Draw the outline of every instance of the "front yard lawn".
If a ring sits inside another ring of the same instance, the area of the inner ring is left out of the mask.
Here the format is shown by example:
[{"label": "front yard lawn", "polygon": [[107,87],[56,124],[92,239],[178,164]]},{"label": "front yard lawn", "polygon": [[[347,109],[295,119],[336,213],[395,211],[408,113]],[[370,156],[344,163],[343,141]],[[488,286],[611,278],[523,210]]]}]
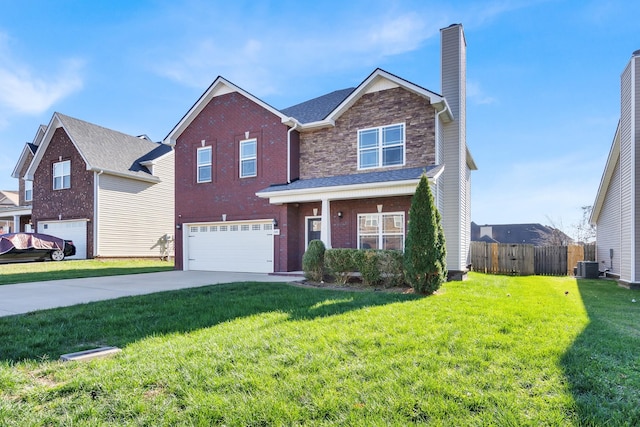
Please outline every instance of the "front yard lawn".
[{"label": "front yard lawn", "polygon": [[173,261],[169,262],[151,259],[93,259],[89,260],[67,260],[59,262],[48,261],[42,262],[30,262],[7,264],[0,264],[0,285],[41,281],[63,279],[105,276],[155,272],[173,270],[174,266]]},{"label": "front yard lawn", "polygon": [[[428,297],[380,292],[351,292],[296,287],[284,284],[239,283],[125,298],[10,317],[0,318],[0,425],[225,425],[229,426],[314,425],[569,426],[640,425],[640,362],[640,305],[631,301],[639,295],[607,281],[544,277],[508,277],[471,274],[469,281],[446,283],[436,295]],[[124,350],[116,356],[85,362],[58,362],[58,355],[103,345],[117,345]]]}]

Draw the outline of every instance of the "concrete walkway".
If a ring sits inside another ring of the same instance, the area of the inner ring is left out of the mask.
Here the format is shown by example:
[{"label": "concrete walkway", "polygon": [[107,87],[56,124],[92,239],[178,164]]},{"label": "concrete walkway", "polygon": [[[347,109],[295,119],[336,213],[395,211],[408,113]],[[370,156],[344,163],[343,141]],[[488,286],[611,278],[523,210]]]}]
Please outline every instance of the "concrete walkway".
[{"label": "concrete walkway", "polygon": [[289,275],[285,276],[254,273],[237,273],[194,271],[170,271],[163,272],[76,279],[69,279],[8,285],[0,285],[0,317],[59,307],[67,306],[128,296],[148,294],[158,292],[225,283],[250,281],[267,282],[289,282],[298,280],[302,278]]}]

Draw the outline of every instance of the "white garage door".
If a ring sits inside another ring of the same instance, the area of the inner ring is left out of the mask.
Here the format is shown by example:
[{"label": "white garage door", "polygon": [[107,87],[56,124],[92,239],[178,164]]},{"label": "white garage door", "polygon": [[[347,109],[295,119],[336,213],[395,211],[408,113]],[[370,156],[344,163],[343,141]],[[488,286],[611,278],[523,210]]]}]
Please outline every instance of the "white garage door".
[{"label": "white garage door", "polygon": [[185,226],[186,237],[185,252],[185,266],[190,270],[253,272],[262,273],[270,273],[274,271],[273,258],[274,254],[273,237],[274,232],[272,222],[268,220],[263,222],[246,222],[232,223],[228,222],[200,224],[190,224]]},{"label": "white garage door", "polygon": [[67,259],[86,259],[87,255],[87,221],[57,221],[43,222],[39,221],[37,226],[39,233],[47,234],[67,240],[72,240],[76,248],[76,255]]}]

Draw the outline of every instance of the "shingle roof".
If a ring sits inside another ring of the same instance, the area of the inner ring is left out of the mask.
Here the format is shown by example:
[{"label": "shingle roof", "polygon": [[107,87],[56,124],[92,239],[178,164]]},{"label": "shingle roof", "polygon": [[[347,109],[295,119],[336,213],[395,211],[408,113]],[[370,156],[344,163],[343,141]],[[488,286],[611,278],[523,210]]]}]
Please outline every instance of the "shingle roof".
[{"label": "shingle roof", "polygon": [[150,171],[145,167],[140,162],[152,160],[170,151],[172,147],[141,138],[129,135],[61,114],[56,112],[56,115],[86,161],[90,169],[99,169],[119,173],[126,175],[150,178]]},{"label": "shingle roof", "polygon": [[352,93],[355,88],[346,88],[348,89],[337,90],[319,97],[295,105],[279,111],[286,115],[295,118],[301,123],[309,123],[322,120],[328,116],[334,109]]},{"label": "shingle roof", "polygon": [[270,193],[284,191],[296,190],[353,185],[412,180],[421,178],[422,173],[426,173],[428,178],[432,178],[437,175],[442,167],[441,165],[426,166],[404,169],[398,169],[386,171],[370,172],[308,179],[302,179],[286,184],[273,185],[258,192],[261,193]]}]

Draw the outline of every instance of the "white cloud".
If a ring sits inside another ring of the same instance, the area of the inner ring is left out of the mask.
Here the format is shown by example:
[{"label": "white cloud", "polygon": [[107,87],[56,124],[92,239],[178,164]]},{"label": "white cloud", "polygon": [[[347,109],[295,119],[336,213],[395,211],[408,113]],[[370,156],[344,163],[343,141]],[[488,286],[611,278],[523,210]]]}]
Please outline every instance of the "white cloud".
[{"label": "white cloud", "polygon": [[83,84],[81,73],[83,62],[76,59],[67,60],[62,63],[60,70],[56,73],[50,73],[53,67],[46,67],[46,73],[37,74],[27,65],[21,63],[14,58],[7,45],[8,36],[0,34],[0,106],[5,114],[38,114],[44,112],[61,99],[82,88]]},{"label": "white cloud", "polygon": [[487,95],[481,87],[479,83],[467,79],[466,86],[466,91],[467,99],[477,104],[494,104],[498,102],[496,98]]}]

